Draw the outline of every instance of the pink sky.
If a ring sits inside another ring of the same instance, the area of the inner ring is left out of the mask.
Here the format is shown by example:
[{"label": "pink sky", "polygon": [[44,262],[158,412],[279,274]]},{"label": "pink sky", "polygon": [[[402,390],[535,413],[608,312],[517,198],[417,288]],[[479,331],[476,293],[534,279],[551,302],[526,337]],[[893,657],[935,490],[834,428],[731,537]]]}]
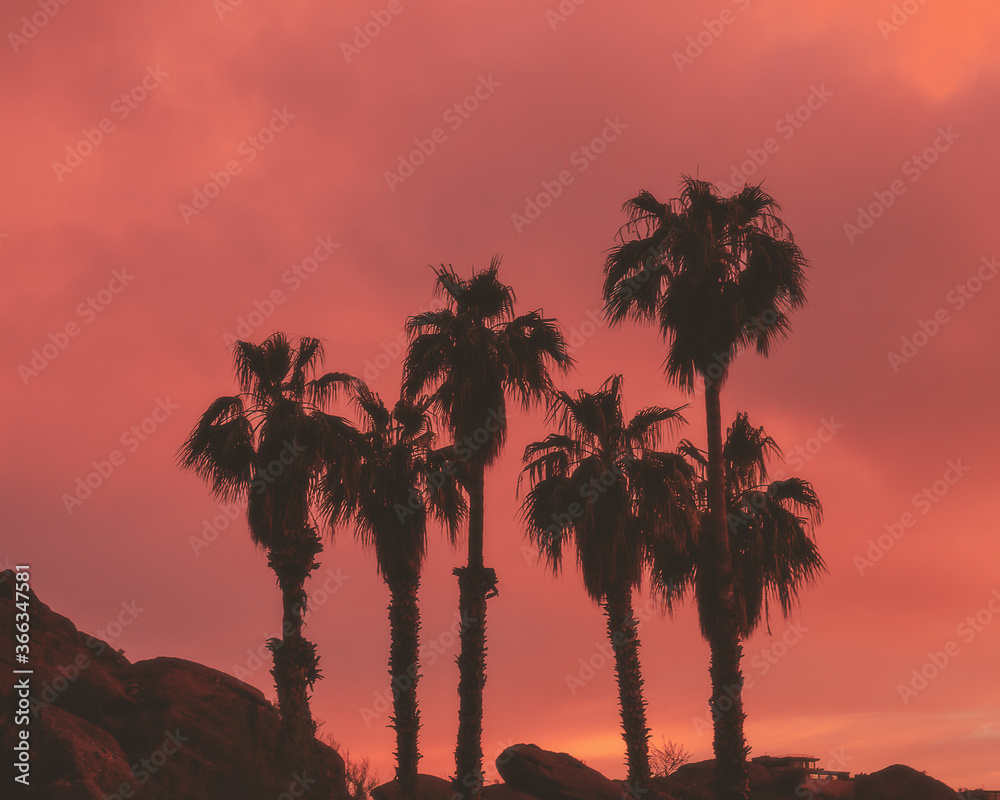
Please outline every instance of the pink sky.
[{"label": "pink sky", "polygon": [[[133,660],[173,654],[233,672],[281,626],[274,578],[239,518],[196,555],[190,541],[221,511],[197,477],[174,467],[174,452],[211,399],[234,390],[226,333],[259,340],[275,329],[326,340],[328,368],[364,375],[387,400],[397,393],[402,322],[432,302],[430,264],[451,263],[465,273],[500,253],[523,310],[541,308],[581,337],[566,389],[594,388],[612,372],[624,373],[627,407],[687,402],[660,375],[663,345],[653,329],[596,327],[604,253],[622,220],[620,203],[645,187],[664,200],[674,195],[682,172],[714,181],[764,180],[810,261],[809,306],[794,315],[794,334],[768,359],[741,357],[723,396],[724,417],[744,409],[782,444],[793,472],[814,482],[827,514],[817,537],[831,572],[786,625],[778,620],[746,644],[748,735],[754,755],[809,751],[825,765],[861,773],[904,762],[952,785],[1000,788],[1000,546],[995,518],[999,303],[993,178],[1000,170],[997,117],[1000,12],[992,3],[893,3],[780,1],[505,4],[497,8],[442,2],[214,2],[121,4],[11,0],[0,13],[4,124],[0,130],[0,262],[4,372],[3,559],[30,563],[40,598],[90,632],[104,630],[133,599],[144,611],[112,641]],[[572,570],[554,579],[525,552],[514,497],[520,451],[545,430],[535,415],[513,417],[506,455],[487,481],[486,556],[500,576],[500,596],[490,604],[484,749],[488,759],[519,740],[572,753],[613,777],[624,776],[613,669],[605,664],[582,686],[568,686],[591,657],[600,665],[605,623]],[[346,530],[325,551],[312,588],[341,586],[315,609],[307,628],[323,659],[313,709],[327,731],[390,779],[393,733],[364,711],[387,686],[387,591]],[[709,757],[707,651],[690,606],[670,621],[651,616],[641,632],[652,734],[684,743],[697,759]],[[458,601],[452,568],[463,556],[435,537],[421,590],[424,642],[439,648],[421,683],[423,771],[446,775],[453,769],[457,673],[450,627]],[[62,496],[117,449],[117,466],[90,498],[68,510]],[[914,695],[899,693],[934,653],[951,651],[946,667]],[[907,513],[909,525],[868,566],[857,559]],[[683,435],[705,442],[699,396]],[[548,191],[558,195],[531,221],[526,200]],[[267,664],[245,678],[273,697]],[[432,153],[410,172],[403,165],[420,143]],[[357,25],[378,34],[354,50]]]}]

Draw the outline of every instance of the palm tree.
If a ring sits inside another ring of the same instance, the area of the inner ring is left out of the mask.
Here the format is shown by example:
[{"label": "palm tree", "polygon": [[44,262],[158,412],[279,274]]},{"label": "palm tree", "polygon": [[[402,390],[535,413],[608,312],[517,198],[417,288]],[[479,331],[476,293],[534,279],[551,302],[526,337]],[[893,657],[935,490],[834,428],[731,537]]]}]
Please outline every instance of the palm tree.
[{"label": "palm tree", "polygon": [[[745,640],[765,621],[769,623],[769,607],[776,602],[785,618],[792,612],[801,589],[814,582],[827,570],[811,533],[823,516],[820,502],[811,483],[795,477],[768,482],[768,458],[781,454],[776,442],[761,429],[752,427],[746,414],[740,413],[728,430],[723,450],[726,468],[726,506],[733,565],[739,636]],[[707,638],[723,612],[718,603],[718,565],[710,548],[702,545],[685,553],[677,552],[653,566],[653,580],[669,603],[693,588],[703,633]],[[700,484],[704,522],[708,523],[704,500],[708,461],[704,452],[685,441],[681,448],[701,472]]]},{"label": "palm tree", "polygon": [[378,569],[390,591],[389,620],[391,638],[389,664],[394,707],[393,723],[396,733],[396,781],[402,798],[417,796],[418,732],[420,727],[416,693],[418,679],[420,614],[417,600],[422,562],[425,555],[428,511],[447,527],[453,541],[457,538],[459,521],[466,512],[466,503],[458,484],[444,473],[444,452],[431,449],[434,437],[429,410],[432,401],[424,396],[414,401],[399,400],[390,412],[378,396],[359,380],[354,401],[365,417],[365,445],[357,481],[346,485],[335,468],[320,485],[324,508],[335,522],[354,519],[361,542],[375,553]]},{"label": "palm tree", "polygon": [[282,638],[268,640],[274,663],[272,669],[282,723],[282,745],[290,755],[307,749],[316,732],[309,706],[308,691],[320,677],[315,646],[302,636],[303,616],[307,603],[304,581],[317,566],[316,557],[323,547],[309,515],[319,469],[333,465],[347,481],[352,477],[360,443],[358,432],[346,421],[321,410],[338,391],[353,384],[355,379],[339,372],[312,378],[324,355],[320,340],[304,336],[296,346],[278,331],[258,345],[243,341],[234,342],[234,362],[240,393],[215,399],[197,423],[177,455],[182,466],[193,469],[210,484],[213,494],[228,502],[246,499],[249,528],[254,544],[266,550],[282,596]]},{"label": "palm tree", "polygon": [[650,778],[648,738],[639,656],[639,641],[632,603],[633,590],[639,589],[645,568],[662,538],[679,551],[693,550],[697,523],[692,490],[694,471],[682,455],[655,451],[667,425],[682,420],[679,409],[652,407],[641,410],[627,423],[622,413],[621,376],[612,376],[594,393],[578,392],[575,398],[562,391],[554,394],[549,416],[558,422],[559,432],[527,446],[523,456],[532,486],[521,506],[530,539],[544,552],[554,571],[559,571],[565,539],[572,538],[587,594],[605,609],[609,637],[615,657],[623,735],[627,752],[628,781],[636,797],[643,792]]},{"label": "palm tree", "polygon": [[482,784],[482,745],[483,691],[485,682],[486,600],[496,594],[496,572],[484,566],[483,546],[485,469],[496,461],[503,449],[507,433],[506,400],[511,395],[526,408],[542,399],[551,387],[550,368],[568,369],[573,363],[556,323],[536,311],[514,317],[515,292],[498,279],[499,257],[495,257],[486,270],[474,271],[469,279],[460,278],[451,265],[435,268],[437,294],[447,301],[447,307],[412,317],[406,322],[411,341],[403,364],[403,396],[412,399],[428,388],[454,443],[454,460],[466,474],[469,509],[467,566],[454,569],[459,581],[462,626],[459,662],[459,721],[456,751],[456,791],[478,798]]},{"label": "palm tree", "polygon": [[[787,312],[804,303],[804,256],[779,216],[776,202],[758,186],[747,186],[728,198],[718,195],[713,184],[684,176],[679,197],[663,204],[646,190],[623,204],[629,219],[619,232],[623,243],[611,250],[605,264],[604,298],[608,315],[614,325],[628,318],[657,321],[668,348],[665,369],[668,379],[683,389],[693,392],[697,375],[704,383],[708,437],[707,497],[709,520],[704,532],[718,569],[716,606],[721,610],[708,634],[711,651],[712,708],[716,716],[714,741],[717,791],[721,800],[744,800],[748,792],[740,662],[741,655],[733,567],[726,527],[725,474],[722,444],[721,389],[726,380],[729,364],[742,349],[752,346],[764,357],[789,328]],[[626,231],[634,237],[625,242]]]}]

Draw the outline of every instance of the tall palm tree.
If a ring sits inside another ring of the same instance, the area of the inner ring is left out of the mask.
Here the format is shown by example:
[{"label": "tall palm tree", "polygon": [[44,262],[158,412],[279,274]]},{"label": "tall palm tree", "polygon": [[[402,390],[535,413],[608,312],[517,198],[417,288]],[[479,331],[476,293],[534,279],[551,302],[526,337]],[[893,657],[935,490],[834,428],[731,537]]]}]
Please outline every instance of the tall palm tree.
[{"label": "tall palm tree", "polygon": [[696,376],[702,378],[705,394],[708,441],[707,495],[709,522],[704,531],[718,570],[716,606],[721,610],[708,634],[711,651],[712,708],[717,720],[713,732],[719,800],[745,800],[748,790],[742,694],[741,654],[732,560],[726,528],[725,473],[722,446],[721,392],[731,362],[740,351],[752,345],[764,357],[789,328],[787,312],[804,303],[806,259],[777,213],[780,207],[758,186],[748,186],[728,197],[718,195],[713,184],[684,176],[679,197],[663,204],[646,190],[623,204],[629,219],[619,232],[623,242],[610,251],[605,264],[604,300],[609,318],[615,325],[627,318],[657,322],[669,348],[664,366],[668,379],[683,389],[693,392]]},{"label": "tall palm tree", "polygon": [[615,657],[623,735],[626,747],[629,783],[636,796],[642,793],[650,778],[648,739],[639,655],[639,640],[632,602],[633,591],[639,587],[647,564],[659,547],[659,540],[668,540],[668,546],[684,553],[693,549],[697,523],[692,488],[694,471],[682,455],[655,451],[667,425],[682,420],[679,409],[652,407],[641,410],[627,423],[622,414],[621,375],[609,378],[596,393],[578,392],[575,398],[562,391],[554,394],[549,416],[558,423],[558,432],[528,446],[523,455],[531,485],[521,509],[529,536],[546,555],[554,571],[559,571],[565,539],[572,539],[588,596],[605,608],[608,634]]},{"label": "tall palm tree", "polygon": [[483,547],[485,471],[501,454],[507,434],[507,399],[510,395],[526,408],[542,399],[552,386],[550,369],[567,370],[573,362],[558,326],[538,310],[514,317],[515,296],[512,288],[498,280],[500,258],[495,256],[487,269],[476,271],[465,280],[450,266],[435,268],[437,294],[447,301],[447,307],[412,317],[406,322],[411,341],[403,365],[403,395],[412,399],[428,388],[454,443],[454,460],[465,473],[469,500],[468,565],[454,569],[459,581],[462,626],[459,662],[459,721],[456,751],[456,791],[478,798],[483,781],[482,751],[483,692],[485,681],[486,599],[496,593],[496,572],[484,565]]},{"label": "tall palm tree", "polygon": [[[728,431],[723,450],[726,468],[726,505],[729,537],[733,561],[736,606],[740,638],[747,638],[768,618],[771,605],[776,603],[785,617],[791,613],[802,588],[813,583],[827,570],[811,533],[822,518],[822,506],[811,483],[795,477],[769,482],[767,461],[781,452],[776,443],[762,429],[751,426],[746,414],[739,413]],[[702,545],[686,552],[674,552],[653,567],[653,580],[669,603],[693,588],[696,599],[702,631],[707,638],[724,610],[718,606],[718,565],[710,548]],[[708,461],[704,452],[685,441],[681,448],[700,472],[700,494],[704,522],[708,523],[705,494]]]},{"label": "tall palm tree", "polygon": [[309,515],[319,470],[333,464],[346,481],[354,475],[360,441],[358,432],[347,422],[322,410],[338,391],[352,385],[355,379],[343,373],[328,373],[318,378],[313,377],[324,356],[320,340],[304,336],[296,346],[278,331],[258,345],[244,341],[234,342],[234,362],[240,393],[215,399],[197,423],[177,455],[182,466],[193,469],[210,484],[213,494],[226,501],[247,500],[247,519],[253,543],[265,550],[282,595],[282,638],[269,640],[282,729],[282,745],[288,754],[305,751],[316,733],[307,692],[320,677],[315,646],[302,636],[303,616],[307,603],[304,581],[317,566],[316,557],[323,547]]},{"label": "tall palm tree", "polygon": [[432,400],[423,396],[412,402],[401,398],[390,412],[377,395],[359,380],[354,401],[365,418],[362,458],[356,481],[346,484],[335,470],[328,473],[320,488],[324,507],[334,522],[353,519],[361,542],[375,553],[378,569],[390,591],[390,649],[389,664],[394,708],[393,723],[396,733],[396,781],[402,797],[417,797],[418,744],[419,718],[416,691],[419,674],[419,639],[420,619],[418,601],[421,568],[425,554],[428,511],[448,529],[453,542],[457,538],[459,522],[466,512],[465,499],[457,482],[445,474],[445,453],[431,448],[434,438],[429,409]]}]

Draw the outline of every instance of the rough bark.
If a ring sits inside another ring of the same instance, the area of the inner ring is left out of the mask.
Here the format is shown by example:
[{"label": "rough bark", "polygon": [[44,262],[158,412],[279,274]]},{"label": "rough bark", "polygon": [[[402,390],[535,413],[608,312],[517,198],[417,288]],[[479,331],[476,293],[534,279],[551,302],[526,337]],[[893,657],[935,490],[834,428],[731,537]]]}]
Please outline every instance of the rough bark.
[{"label": "rough bark", "polygon": [[486,652],[486,602],[488,594],[496,592],[496,576],[494,571],[483,567],[484,481],[484,467],[478,467],[473,474],[469,491],[469,566],[453,570],[458,577],[460,593],[459,604],[461,623],[459,665],[459,721],[457,738],[455,790],[465,798],[479,798],[483,782],[482,724],[483,720],[483,695],[486,678],[485,656]]},{"label": "rough bark", "polygon": [[716,615],[710,635],[712,693],[710,703],[714,724],[714,748],[716,759],[716,788],[718,800],[746,800],[750,791],[745,760],[748,752],[745,740],[742,688],[740,628],[736,615],[734,574],[728,536],[726,508],[725,471],[723,456],[721,407],[721,381],[705,378],[705,392],[708,446],[708,504],[709,530],[717,579]]},{"label": "rough bark", "polygon": [[322,546],[316,533],[311,527],[306,527],[269,550],[269,565],[275,572],[282,597],[282,639],[270,639],[268,646],[273,655],[274,664],[271,673],[275,681],[279,712],[282,722],[282,746],[292,759],[296,754],[310,751],[316,728],[309,706],[308,691],[319,677],[318,662],[315,646],[302,636],[303,618],[307,601],[304,583],[309,574],[318,567],[315,558]]},{"label": "rough bark", "polygon": [[631,589],[626,586],[609,594],[605,603],[608,635],[613,648],[615,659],[615,669],[618,683],[623,736],[626,745],[629,789],[637,798],[646,792],[650,776],[650,767],[648,743],[650,732],[647,727],[639,651],[639,641],[636,621],[633,614]]},{"label": "rough bark", "polygon": [[396,779],[402,798],[416,797],[419,755],[418,734],[420,726],[416,690],[419,677],[419,640],[420,618],[417,596],[420,577],[414,575],[390,583],[391,599],[389,609],[390,634],[391,638],[389,666],[394,702],[393,725],[396,735]]}]

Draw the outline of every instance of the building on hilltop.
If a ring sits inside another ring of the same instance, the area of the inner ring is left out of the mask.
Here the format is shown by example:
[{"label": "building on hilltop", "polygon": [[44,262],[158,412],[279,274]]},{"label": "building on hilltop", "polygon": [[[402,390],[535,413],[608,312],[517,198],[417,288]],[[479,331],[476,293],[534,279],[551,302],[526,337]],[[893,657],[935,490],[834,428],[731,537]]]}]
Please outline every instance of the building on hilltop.
[{"label": "building on hilltop", "polygon": [[816,765],[820,758],[811,756],[801,755],[770,756],[764,755],[753,758],[752,761],[772,770],[800,769],[805,770],[807,779],[818,780],[846,780],[850,778],[850,773],[846,771],[833,771],[820,768]]}]

